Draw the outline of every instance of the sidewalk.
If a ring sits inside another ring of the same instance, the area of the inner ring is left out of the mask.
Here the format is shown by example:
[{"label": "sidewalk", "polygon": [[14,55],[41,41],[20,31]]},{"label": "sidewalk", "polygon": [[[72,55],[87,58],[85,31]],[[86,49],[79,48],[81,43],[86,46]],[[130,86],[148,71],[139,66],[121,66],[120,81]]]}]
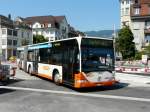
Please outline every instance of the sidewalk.
[{"label": "sidewalk", "polygon": [[125,83],[127,83],[131,85],[140,85],[138,86],[142,85],[141,86],[145,85],[146,86],[150,86],[150,76],[143,76],[134,74],[122,73],[116,73],[116,80],[120,80],[120,82]]},{"label": "sidewalk", "polygon": [[31,76],[31,75],[21,70],[17,69],[16,72],[15,78],[17,79],[26,80],[41,80],[41,79],[35,76]]}]

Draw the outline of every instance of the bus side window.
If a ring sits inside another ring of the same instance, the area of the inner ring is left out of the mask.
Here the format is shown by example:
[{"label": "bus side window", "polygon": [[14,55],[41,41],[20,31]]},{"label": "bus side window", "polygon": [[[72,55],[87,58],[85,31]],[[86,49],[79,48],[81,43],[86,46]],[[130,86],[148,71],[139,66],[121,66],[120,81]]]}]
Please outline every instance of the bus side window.
[{"label": "bus side window", "polygon": [[33,52],[30,51],[30,53],[29,51],[27,57],[28,61],[33,61]]},{"label": "bus side window", "polygon": [[49,63],[49,59],[50,49],[46,48],[43,48],[39,50],[39,57],[38,58],[39,62],[47,64]]},{"label": "bus side window", "polygon": [[40,57],[39,55],[38,60],[40,63]]}]

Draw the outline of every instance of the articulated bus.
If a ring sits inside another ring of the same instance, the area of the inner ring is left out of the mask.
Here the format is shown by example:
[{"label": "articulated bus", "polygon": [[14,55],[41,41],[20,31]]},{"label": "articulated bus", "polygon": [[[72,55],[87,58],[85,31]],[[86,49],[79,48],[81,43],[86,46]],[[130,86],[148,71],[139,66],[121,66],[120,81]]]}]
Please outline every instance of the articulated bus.
[{"label": "articulated bus", "polygon": [[50,42],[48,42],[30,45],[18,48],[18,61],[19,67],[30,74],[32,74],[47,78],[48,79],[52,80],[57,84],[64,84],[77,88],[91,87],[102,86],[111,86],[116,83],[115,76],[115,59],[114,52],[113,39],[109,39],[96,37],[76,37],[72,38],[66,39]]}]

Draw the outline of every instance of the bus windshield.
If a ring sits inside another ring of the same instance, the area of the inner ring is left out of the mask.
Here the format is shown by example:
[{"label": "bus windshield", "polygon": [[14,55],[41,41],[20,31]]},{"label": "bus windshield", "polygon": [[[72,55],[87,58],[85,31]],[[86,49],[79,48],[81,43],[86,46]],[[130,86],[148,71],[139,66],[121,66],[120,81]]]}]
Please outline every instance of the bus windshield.
[{"label": "bus windshield", "polygon": [[82,58],[82,71],[84,72],[101,71],[110,71],[114,70],[114,55],[113,44],[110,40],[104,41],[104,42],[103,44],[103,40],[98,39],[94,40],[96,39],[85,39],[83,40],[82,41],[81,48],[82,52],[81,50]]}]

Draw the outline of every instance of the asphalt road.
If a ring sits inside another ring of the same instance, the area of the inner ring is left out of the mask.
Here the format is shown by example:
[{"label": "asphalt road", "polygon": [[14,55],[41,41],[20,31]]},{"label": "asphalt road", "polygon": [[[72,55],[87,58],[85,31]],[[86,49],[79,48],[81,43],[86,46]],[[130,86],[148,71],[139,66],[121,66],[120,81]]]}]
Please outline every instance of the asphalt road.
[{"label": "asphalt road", "polygon": [[121,82],[113,86],[114,87],[101,87],[85,89],[81,91],[75,90],[72,88],[65,86],[58,86],[53,83],[53,82],[39,78],[40,77],[31,76],[17,69],[17,73],[16,78],[10,80],[10,82],[4,85],[0,85],[0,112],[78,112],[98,112],[102,111],[107,112],[149,112],[150,108],[150,86],[131,86],[131,84],[126,82],[127,83]]}]

